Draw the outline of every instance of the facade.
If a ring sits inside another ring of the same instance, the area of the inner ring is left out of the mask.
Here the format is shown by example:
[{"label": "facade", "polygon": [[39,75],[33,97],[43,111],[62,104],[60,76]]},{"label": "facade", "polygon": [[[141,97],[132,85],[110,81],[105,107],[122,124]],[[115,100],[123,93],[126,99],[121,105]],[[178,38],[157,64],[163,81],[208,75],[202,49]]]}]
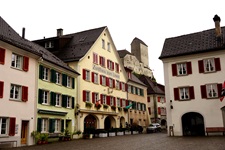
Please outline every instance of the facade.
[{"label": "facade", "polygon": [[225,27],[220,27],[220,19],[216,14],[214,18],[216,28],[203,31],[176,37],[166,39],[162,51],[160,58],[163,62],[164,68],[165,86],[166,98],[168,130],[168,135],[182,136],[195,135],[205,136],[205,129],[208,127],[224,127],[225,119],[224,114],[224,109],[225,101],[220,101],[222,85],[224,81],[225,67],[225,45],[224,43]]},{"label": "facade", "polygon": [[39,44],[46,47],[47,49],[65,62],[72,68],[81,73],[81,76],[78,77],[78,95],[75,113],[78,123],[77,129],[86,132],[89,128],[102,129],[119,128],[121,124],[125,128],[125,122],[128,122],[128,112],[124,108],[128,105],[126,84],[128,79],[115,47],[112,39],[107,27],[98,28],[89,30],[67,35],[63,35],[62,29],[57,30],[57,37],[43,39],[34,41]]}]

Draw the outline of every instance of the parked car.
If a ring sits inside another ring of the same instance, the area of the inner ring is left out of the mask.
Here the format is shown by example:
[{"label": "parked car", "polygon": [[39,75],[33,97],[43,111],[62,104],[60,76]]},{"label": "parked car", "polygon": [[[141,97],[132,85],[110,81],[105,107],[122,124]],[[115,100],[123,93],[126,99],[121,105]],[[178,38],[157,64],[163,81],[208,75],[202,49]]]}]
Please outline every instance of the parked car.
[{"label": "parked car", "polygon": [[161,132],[161,125],[158,123],[154,123],[150,124],[147,128],[147,133],[150,133]]}]

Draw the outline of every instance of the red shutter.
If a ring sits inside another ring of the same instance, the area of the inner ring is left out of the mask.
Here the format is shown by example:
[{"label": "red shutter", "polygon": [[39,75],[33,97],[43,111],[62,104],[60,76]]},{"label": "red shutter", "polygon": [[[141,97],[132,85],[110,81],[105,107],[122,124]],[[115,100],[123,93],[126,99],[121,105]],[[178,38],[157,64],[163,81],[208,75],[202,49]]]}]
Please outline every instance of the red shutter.
[{"label": "red shutter", "polygon": [[174,88],[174,100],[179,100],[180,99],[179,96],[179,89],[178,88]]},{"label": "red shutter", "polygon": [[147,102],[150,102],[150,97],[147,97]]},{"label": "red shutter", "polygon": [[110,78],[106,77],[106,86],[109,86],[109,79]]},{"label": "red shutter", "polygon": [[195,99],[194,88],[192,85],[190,88],[189,86],[190,99]]},{"label": "red shutter", "polygon": [[127,99],[126,101],[126,106],[130,105],[129,104],[129,101]]},{"label": "red shutter", "polygon": [[102,75],[100,75],[100,83],[102,86]]},{"label": "red shutter", "polygon": [[120,99],[120,107],[122,107],[122,103],[123,99]]},{"label": "red shutter", "polygon": [[122,90],[122,82],[120,82],[120,90]]},{"label": "red shutter", "polygon": [[94,72],[92,72],[92,82],[94,82]]},{"label": "red shutter", "polygon": [[86,91],[83,90],[83,101],[86,102]]},{"label": "red shutter", "polygon": [[192,74],[192,67],[191,62],[187,62],[187,74]]},{"label": "red shutter", "polygon": [[172,74],[173,76],[177,76],[177,65],[176,64],[172,64]]},{"label": "red shutter", "polygon": [[158,107],[158,114],[161,115],[161,109],[162,108]]},{"label": "red shutter", "polygon": [[83,69],[83,79],[86,80],[86,71],[87,70]]},{"label": "red shutter", "polygon": [[109,60],[107,60],[107,68],[109,68]]},{"label": "red shutter", "polygon": [[114,62],[112,62],[112,70],[114,70]]},{"label": "red shutter", "polygon": [[200,60],[198,61],[199,73],[204,73],[204,67],[203,60]]},{"label": "red shutter", "polygon": [[4,86],[4,82],[2,81],[0,81],[0,98],[3,98]]},{"label": "red shutter", "polygon": [[98,54],[96,54],[96,62],[98,65]]},{"label": "red shutter", "polygon": [[102,57],[100,56],[99,55],[100,65],[102,65]]},{"label": "red shutter", "polygon": [[24,56],[23,59],[23,69],[24,71],[28,71],[29,69],[29,57]]},{"label": "red shutter", "polygon": [[104,95],[100,94],[101,104],[103,104],[103,96]]},{"label": "red shutter", "polygon": [[14,136],[15,134],[15,128],[16,122],[16,118],[12,117],[14,118],[10,118],[9,129],[9,136]]},{"label": "red shutter", "polygon": [[92,92],[92,103],[96,104],[95,103],[95,94],[96,93]]},{"label": "red shutter", "polygon": [[116,98],[114,96],[114,106],[116,106]]},{"label": "red shutter", "polygon": [[22,101],[26,102],[27,100],[28,102],[28,87],[24,86],[22,86]]},{"label": "red shutter", "polygon": [[110,105],[110,96],[107,96],[107,105]]},{"label": "red shutter", "polygon": [[202,98],[207,98],[206,87],[206,85],[201,85],[201,94]]},{"label": "red shutter", "polygon": [[125,84],[125,91],[128,91],[128,84]]},{"label": "red shutter", "polygon": [[5,62],[5,49],[1,48],[0,49],[0,64],[3,64],[4,66]]},{"label": "red shutter", "polygon": [[115,80],[113,78],[113,88],[115,88]]},{"label": "red shutter", "polygon": [[217,84],[218,93],[218,97],[221,97],[222,85],[223,84]]},{"label": "red shutter", "polygon": [[151,115],[151,109],[152,108],[148,107],[149,115]]},{"label": "red shutter", "polygon": [[216,71],[220,71],[221,70],[220,59],[221,58],[216,58],[214,59]]},{"label": "red shutter", "polygon": [[160,97],[158,97],[158,102],[160,102]]}]

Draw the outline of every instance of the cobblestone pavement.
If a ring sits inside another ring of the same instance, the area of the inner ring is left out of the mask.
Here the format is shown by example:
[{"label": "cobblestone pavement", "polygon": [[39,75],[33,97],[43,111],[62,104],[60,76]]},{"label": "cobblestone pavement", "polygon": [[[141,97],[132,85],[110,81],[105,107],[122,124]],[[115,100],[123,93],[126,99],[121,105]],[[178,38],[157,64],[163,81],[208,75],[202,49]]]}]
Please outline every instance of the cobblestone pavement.
[{"label": "cobblestone pavement", "polygon": [[83,139],[69,141],[63,142],[52,143],[44,145],[29,146],[25,147],[14,148],[10,148],[10,150],[225,150],[225,137],[221,136],[199,137],[169,137],[164,133],[154,133],[152,134],[145,134],[129,135],[110,137],[105,138]]}]

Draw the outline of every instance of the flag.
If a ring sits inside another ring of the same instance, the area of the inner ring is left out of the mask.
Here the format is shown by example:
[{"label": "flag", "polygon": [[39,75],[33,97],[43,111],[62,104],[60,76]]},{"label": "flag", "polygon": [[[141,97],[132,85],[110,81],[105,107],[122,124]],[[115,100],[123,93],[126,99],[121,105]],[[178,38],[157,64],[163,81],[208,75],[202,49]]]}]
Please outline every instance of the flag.
[{"label": "flag", "polygon": [[95,105],[97,105],[95,106],[101,105],[101,100],[97,100]]},{"label": "flag", "polygon": [[124,108],[129,109],[133,104],[132,103],[128,105]]},{"label": "flag", "polygon": [[220,101],[222,102],[224,98],[225,94],[225,80],[222,87]]}]

